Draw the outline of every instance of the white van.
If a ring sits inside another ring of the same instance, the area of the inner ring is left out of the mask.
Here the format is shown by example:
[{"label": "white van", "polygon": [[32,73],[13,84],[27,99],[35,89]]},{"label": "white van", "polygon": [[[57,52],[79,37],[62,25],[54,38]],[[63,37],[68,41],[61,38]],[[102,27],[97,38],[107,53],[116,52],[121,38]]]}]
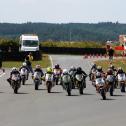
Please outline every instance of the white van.
[{"label": "white van", "polygon": [[20,43],[19,51],[39,51],[39,39],[37,35],[29,34],[22,34],[20,37],[19,45]]}]

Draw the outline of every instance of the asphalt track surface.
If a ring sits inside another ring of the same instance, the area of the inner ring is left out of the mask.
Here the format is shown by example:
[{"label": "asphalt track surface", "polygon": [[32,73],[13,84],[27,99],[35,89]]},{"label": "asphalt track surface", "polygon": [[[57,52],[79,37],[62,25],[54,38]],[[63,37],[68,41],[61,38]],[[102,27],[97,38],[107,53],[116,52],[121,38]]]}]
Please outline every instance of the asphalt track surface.
[{"label": "asphalt track surface", "polygon": [[[52,89],[52,93],[48,95],[46,88],[44,84],[40,86],[38,91],[35,91],[33,83],[31,79],[27,81],[25,86],[21,86],[19,90],[19,94],[13,94],[13,91],[9,85],[6,80],[9,76],[10,69],[6,69],[6,74],[0,78],[0,126],[126,126],[126,94],[124,93],[122,94],[119,89],[114,91],[115,96],[111,97],[107,93],[107,100],[102,100],[100,95],[96,93],[95,89],[88,80],[90,79],[87,77],[87,87],[84,91],[84,95],[79,95],[79,91],[75,89],[72,92],[72,96],[67,96],[67,93],[63,90],[61,86],[56,86]],[[81,56],[59,55],[51,55],[53,64],[60,63],[62,68],[68,68],[72,65],[77,66],[81,66],[88,74],[91,65],[92,59],[85,59]]]}]

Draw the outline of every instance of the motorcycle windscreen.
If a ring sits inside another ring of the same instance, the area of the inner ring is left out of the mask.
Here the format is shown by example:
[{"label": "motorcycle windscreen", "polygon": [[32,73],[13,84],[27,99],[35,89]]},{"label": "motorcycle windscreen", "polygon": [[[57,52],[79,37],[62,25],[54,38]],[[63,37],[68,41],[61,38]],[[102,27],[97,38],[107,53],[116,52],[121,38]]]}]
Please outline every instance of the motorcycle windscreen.
[{"label": "motorcycle windscreen", "polygon": [[75,77],[78,81],[82,81],[83,79],[83,75],[82,74],[77,74]]},{"label": "motorcycle windscreen", "polygon": [[106,79],[106,81],[113,82],[114,80],[114,79],[113,75],[108,75]]},{"label": "motorcycle windscreen", "polygon": [[69,75],[63,75],[62,77],[62,81],[65,83],[70,83],[71,81],[71,79]]},{"label": "motorcycle windscreen", "polygon": [[96,81],[96,85],[104,85],[105,83],[104,79],[102,78],[97,78]]},{"label": "motorcycle windscreen", "polygon": [[118,81],[125,81],[126,79],[126,77],[124,73],[122,74],[118,74],[118,75],[117,78],[118,76]]},{"label": "motorcycle windscreen", "polygon": [[26,68],[22,68],[20,72],[21,75],[27,75],[27,69]]},{"label": "motorcycle windscreen", "polygon": [[20,79],[19,76],[19,74],[12,74],[12,75],[11,79],[16,81]]},{"label": "motorcycle windscreen", "polygon": [[41,73],[39,72],[35,72],[34,75],[35,80],[36,79],[40,79],[41,77]]},{"label": "motorcycle windscreen", "polygon": [[62,72],[59,70],[54,69],[54,74],[60,74]]},{"label": "motorcycle windscreen", "polygon": [[53,75],[51,74],[46,74],[45,79],[47,81],[53,81]]}]

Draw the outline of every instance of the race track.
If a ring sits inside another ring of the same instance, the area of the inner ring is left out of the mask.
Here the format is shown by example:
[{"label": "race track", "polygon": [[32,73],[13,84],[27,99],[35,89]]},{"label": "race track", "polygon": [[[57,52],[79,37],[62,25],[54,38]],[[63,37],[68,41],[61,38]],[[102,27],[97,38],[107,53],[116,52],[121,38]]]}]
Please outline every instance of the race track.
[{"label": "race track", "polygon": [[[95,88],[91,84],[91,82],[89,82],[89,78],[87,78],[87,87],[84,91],[84,95],[79,95],[79,90],[72,90],[72,96],[67,96],[67,93],[63,90],[61,86],[56,86],[52,89],[52,93],[48,95],[45,85],[40,86],[38,91],[35,91],[33,83],[31,79],[27,81],[26,85],[22,86],[19,90],[19,94],[13,94],[13,91],[9,85],[6,80],[9,76],[10,69],[6,69],[6,74],[0,80],[0,126],[125,126],[126,122],[126,93],[122,94],[119,89],[114,92],[115,96],[111,97],[107,93],[107,100],[101,100],[101,96],[95,92]],[[74,66],[81,66],[88,74],[90,69],[92,61],[91,59],[85,59],[81,56],[59,55],[51,55],[52,60],[53,64],[60,63],[62,68],[68,68],[73,65]]]}]

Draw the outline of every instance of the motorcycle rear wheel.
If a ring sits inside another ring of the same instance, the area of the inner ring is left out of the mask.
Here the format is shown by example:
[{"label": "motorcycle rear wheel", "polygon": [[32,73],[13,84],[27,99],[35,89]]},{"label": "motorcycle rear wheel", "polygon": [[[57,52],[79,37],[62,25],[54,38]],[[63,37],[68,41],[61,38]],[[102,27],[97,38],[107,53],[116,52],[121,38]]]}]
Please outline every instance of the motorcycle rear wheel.
[{"label": "motorcycle rear wheel", "polygon": [[68,84],[67,90],[68,96],[71,96],[71,90],[69,85]]},{"label": "motorcycle rear wheel", "polygon": [[18,92],[18,88],[16,86],[14,89],[14,93],[17,94]]},{"label": "motorcycle rear wheel", "polygon": [[105,99],[106,101],[106,97],[104,89],[101,90],[101,95],[104,101]]},{"label": "motorcycle rear wheel", "polygon": [[51,93],[52,84],[51,83],[47,83],[47,92],[50,93]]},{"label": "motorcycle rear wheel", "polygon": [[38,85],[40,84],[36,83],[35,84],[35,90],[38,90]]}]

